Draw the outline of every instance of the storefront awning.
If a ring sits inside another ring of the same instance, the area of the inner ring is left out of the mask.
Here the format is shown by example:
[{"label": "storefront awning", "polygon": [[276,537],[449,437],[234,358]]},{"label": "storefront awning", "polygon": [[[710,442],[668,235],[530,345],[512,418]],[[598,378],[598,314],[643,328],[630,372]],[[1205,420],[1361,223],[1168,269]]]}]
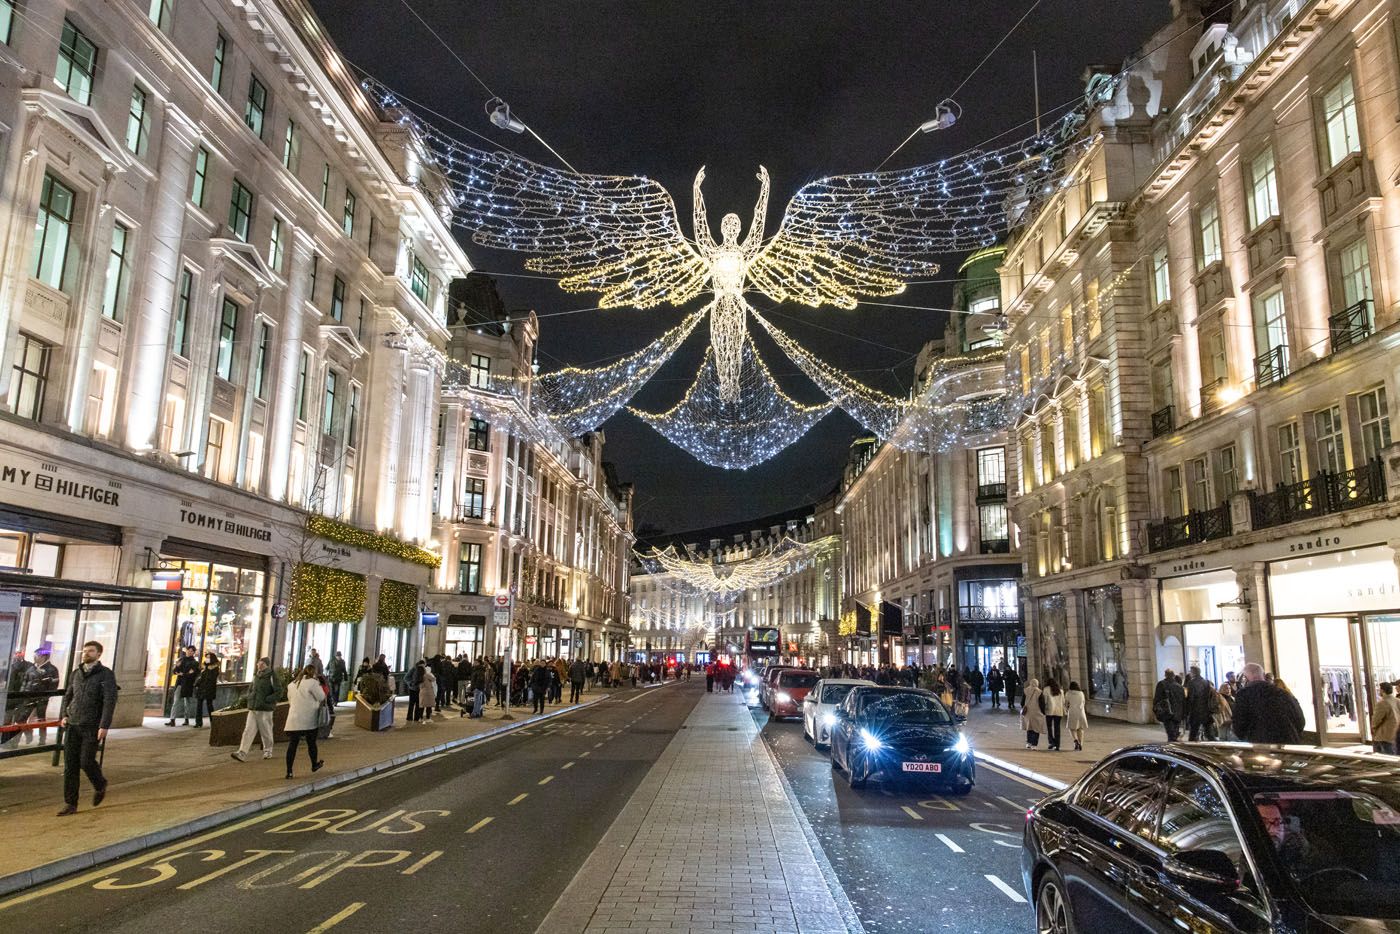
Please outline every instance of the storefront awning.
[{"label": "storefront awning", "polygon": [[134,603],[150,603],[166,601],[177,601],[182,597],[180,592],[71,580],[0,570],[0,591],[17,591],[23,595],[25,605],[39,606],[99,602]]}]

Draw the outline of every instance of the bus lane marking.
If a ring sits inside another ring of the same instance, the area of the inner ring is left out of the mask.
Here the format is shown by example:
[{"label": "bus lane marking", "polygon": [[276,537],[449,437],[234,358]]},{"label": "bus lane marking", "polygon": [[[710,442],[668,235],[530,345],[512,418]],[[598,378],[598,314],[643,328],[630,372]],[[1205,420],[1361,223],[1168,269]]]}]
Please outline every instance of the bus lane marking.
[{"label": "bus lane marking", "polygon": [[352,915],[365,906],[365,902],[354,902],[308,931],[307,934],[322,934],[329,929]]},{"label": "bus lane marking", "polygon": [[473,834],[480,830],[494,820],[494,817],[488,816],[478,821],[474,824],[465,832],[468,834]]},{"label": "bus lane marking", "polygon": [[538,785],[542,786],[547,784],[554,780],[555,775],[549,775],[539,780]]},{"label": "bus lane marking", "polygon": [[909,806],[906,805],[901,808],[909,817],[917,821],[922,821],[925,819],[919,813]]},{"label": "bus lane marking", "polygon": [[513,806],[519,803],[528,797],[528,793],[522,793],[507,802],[507,806]]},{"label": "bus lane marking", "polygon": [[1021,835],[1008,825],[998,823],[978,822],[968,823],[969,828],[979,832],[986,833],[993,837],[993,843],[1005,847],[1019,850],[1022,846]]},{"label": "bus lane marking", "polygon": [[987,874],[983,876],[1010,899],[1015,903],[1020,904],[1026,904],[1026,898],[1002,880],[997,876],[992,874]]}]

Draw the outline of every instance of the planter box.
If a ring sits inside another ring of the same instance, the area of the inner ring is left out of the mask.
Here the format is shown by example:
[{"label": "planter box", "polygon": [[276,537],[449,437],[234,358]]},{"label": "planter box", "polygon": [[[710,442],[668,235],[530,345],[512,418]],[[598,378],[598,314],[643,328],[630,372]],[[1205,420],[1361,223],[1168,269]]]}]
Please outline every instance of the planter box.
[{"label": "planter box", "polygon": [[[236,710],[217,710],[210,717],[211,726],[209,742],[210,746],[236,746],[240,744],[247,721],[248,712],[245,708]],[[286,702],[281,702],[275,708],[273,722],[274,743],[282,743],[286,741],[284,729],[290,705]],[[261,746],[261,741],[259,737],[254,741],[257,746]]]},{"label": "planter box", "polygon": [[355,704],[355,726],[373,732],[388,730],[393,727],[394,717],[394,706],[392,702],[386,703],[376,710],[357,698]]}]

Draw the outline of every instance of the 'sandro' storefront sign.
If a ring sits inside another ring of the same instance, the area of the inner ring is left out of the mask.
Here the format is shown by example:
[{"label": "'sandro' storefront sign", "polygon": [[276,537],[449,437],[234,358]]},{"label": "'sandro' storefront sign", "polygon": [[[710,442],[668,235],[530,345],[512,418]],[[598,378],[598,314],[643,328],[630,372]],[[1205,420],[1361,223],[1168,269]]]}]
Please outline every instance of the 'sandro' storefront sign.
[{"label": "'sandro' storefront sign", "polygon": [[193,528],[212,531],[261,542],[271,542],[272,530],[251,525],[228,518],[223,518],[195,511],[191,509],[180,508],[180,516],[182,523]]}]

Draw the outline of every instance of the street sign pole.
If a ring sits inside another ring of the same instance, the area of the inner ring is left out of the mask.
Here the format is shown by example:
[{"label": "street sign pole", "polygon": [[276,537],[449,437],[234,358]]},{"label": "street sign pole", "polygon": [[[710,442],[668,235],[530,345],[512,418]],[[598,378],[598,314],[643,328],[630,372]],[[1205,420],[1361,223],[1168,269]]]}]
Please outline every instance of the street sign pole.
[{"label": "street sign pole", "polygon": [[502,676],[504,680],[504,710],[501,720],[513,720],[514,718],[510,712],[512,677],[512,664],[513,630],[511,623],[513,604],[513,598],[508,592],[496,595],[493,610],[493,624],[498,627],[504,624],[507,632],[507,640],[503,655]]}]

